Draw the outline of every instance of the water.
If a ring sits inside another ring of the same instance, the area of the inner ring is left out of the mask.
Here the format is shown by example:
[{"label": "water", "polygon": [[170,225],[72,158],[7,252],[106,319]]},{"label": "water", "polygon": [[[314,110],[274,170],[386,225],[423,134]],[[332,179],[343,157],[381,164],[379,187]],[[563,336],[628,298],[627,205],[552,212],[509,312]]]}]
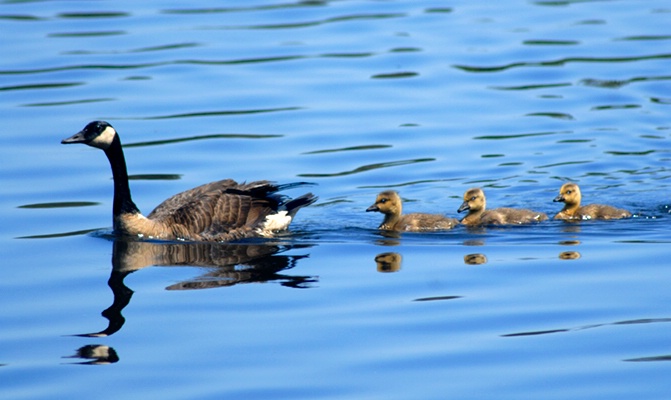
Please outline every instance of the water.
[{"label": "water", "polygon": [[[378,1],[272,2],[14,2],[0,2],[0,98],[3,133],[0,137],[0,237],[4,268],[0,268],[0,392],[3,398],[331,398],[666,399],[670,388],[668,263],[669,174],[670,34],[667,27],[671,9],[665,1],[508,1],[494,2]],[[96,118],[110,121],[122,134],[135,202],[146,213],[168,196],[199,184],[224,178],[314,182],[320,202],[300,212],[290,232],[271,240],[222,245],[127,242],[110,237],[112,188],[109,167],[101,152],[82,146],[61,146],[59,142]],[[465,189],[484,186],[490,206],[530,207],[553,215],[560,207],[552,201],[563,181],[579,182],[586,201],[610,203],[632,210],[636,217],[623,221],[568,224],[552,221],[540,225],[421,234],[383,235],[376,230],[381,215],[364,212],[381,189],[400,191],[407,211],[455,213]]]}]

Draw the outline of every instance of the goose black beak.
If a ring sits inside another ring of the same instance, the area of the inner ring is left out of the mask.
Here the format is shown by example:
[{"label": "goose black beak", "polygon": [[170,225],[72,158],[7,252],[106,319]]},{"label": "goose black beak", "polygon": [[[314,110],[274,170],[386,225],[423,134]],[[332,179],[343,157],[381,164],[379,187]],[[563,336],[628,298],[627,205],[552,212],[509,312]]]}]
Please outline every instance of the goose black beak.
[{"label": "goose black beak", "polygon": [[379,211],[379,207],[376,205],[374,204],[372,205],[366,209],[366,212],[375,212]]},{"label": "goose black beak", "polygon": [[85,143],[85,137],[83,131],[80,131],[74,135],[61,141],[61,145],[62,144]]},{"label": "goose black beak", "polygon": [[460,207],[458,208],[457,212],[460,213],[467,210],[470,210],[470,205],[469,207],[468,202],[464,201]]},{"label": "goose black beak", "polygon": [[553,199],[553,202],[564,202],[565,200],[563,196],[561,195],[559,195]]}]

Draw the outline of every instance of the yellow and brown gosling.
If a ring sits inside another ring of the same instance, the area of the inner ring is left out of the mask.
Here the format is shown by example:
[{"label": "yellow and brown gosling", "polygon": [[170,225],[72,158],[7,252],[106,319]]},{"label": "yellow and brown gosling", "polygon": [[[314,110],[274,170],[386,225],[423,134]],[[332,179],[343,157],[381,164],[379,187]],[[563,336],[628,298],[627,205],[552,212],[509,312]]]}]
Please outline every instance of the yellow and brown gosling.
[{"label": "yellow and brown gosling", "polygon": [[510,224],[525,224],[543,221],[548,219],[547,215],[544,213],[526,209],[504,208],[498,208],[490,210],[486,210],[486,199],[483,190],[479,188],[471,188],[465,192],[462,205],[459,207],[458,212],[468,211],[468,213],[461,221],[462,224],[469,225],[490,225],[495,224],[499,225]]},{"label": "yellow and brown gosling", "polygon": [[452,228],[459,224],[459,221],[455,219],[436,214],[414,213],[402,215],[402,200],[397,192],[389,190],[381,192],[377,197],[375,203],[366,209],[367,212],[379,212],[384,214],[384,220],[378,229],[394,231],[415,231],[413,232],[428,231],[447,230]]},{"label": "yellow and brown gosling", "polygon": [[598,219],[603,220],[629,218],[633,215],[626,210],[607,205],[597,204],[591,204],[581,207],[581,194],[579,186],[574,183],[565,183],[560,189],[560,194],[552,201],[557,202],[562,202],[565,204],[562,210],[554,216],[554,219],[563,220],[583,220]]}]

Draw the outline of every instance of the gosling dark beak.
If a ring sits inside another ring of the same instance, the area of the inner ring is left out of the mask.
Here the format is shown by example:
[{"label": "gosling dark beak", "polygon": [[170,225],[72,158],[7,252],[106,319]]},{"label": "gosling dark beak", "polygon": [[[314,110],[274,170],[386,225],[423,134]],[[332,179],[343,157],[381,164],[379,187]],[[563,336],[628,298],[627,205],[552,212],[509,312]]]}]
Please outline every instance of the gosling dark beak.
[{"label": "gosling dark beak", "polygon": [[565,200],[564,198],[561,194],[559,195],[553,199],[553,202],[564,202]]},{"label": "gosling dark beak", "polygon": [[62,144],[85,143],[85,137],[83,131],[80,131],[74,135],[61,141],[61,145]]},{"label": "gosling dark beak", "polygon": [[375,204],[372,205],[366,209],[366,212],[375,212],[379,211],[379,207]]},{"label": "gosling dark beak", "polygon": [[458,208],[457,212],[460,213],[467,210],[470,210],[470,206],[469,206],[467,201],[464,201],[460,207]]}]

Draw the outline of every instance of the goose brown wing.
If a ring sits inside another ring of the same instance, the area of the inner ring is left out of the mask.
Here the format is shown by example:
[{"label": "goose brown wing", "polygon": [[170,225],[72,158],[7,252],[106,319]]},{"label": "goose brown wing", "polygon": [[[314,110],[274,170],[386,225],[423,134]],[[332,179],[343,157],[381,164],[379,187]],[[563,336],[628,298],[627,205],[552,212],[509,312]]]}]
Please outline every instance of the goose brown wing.
[{"label": "goose brown wing", "polygon": [[268,214],[278,207],[276,201],[266,195],[278,190],[278,186],[266,181],[253,182],[246,184],[239,184],[231,180],[224,180],[203,185],[176,195],[166,200],[147,216],[148,218],[161,223],[172,231],[175,237],[194,240],[220,241],[237,239],[252,236],[255,230]]},{"label": "goose brown wing", "polygon": [[156,207],[147,217],[154,220],[162,220],[170,216],[177,210],[183,208],[191,202],[208,193],[214,193],[225,190],[228,188],[239,186],[237,182],[231,179],[226,179],[205,184],[179,193],[165,200]]}]

